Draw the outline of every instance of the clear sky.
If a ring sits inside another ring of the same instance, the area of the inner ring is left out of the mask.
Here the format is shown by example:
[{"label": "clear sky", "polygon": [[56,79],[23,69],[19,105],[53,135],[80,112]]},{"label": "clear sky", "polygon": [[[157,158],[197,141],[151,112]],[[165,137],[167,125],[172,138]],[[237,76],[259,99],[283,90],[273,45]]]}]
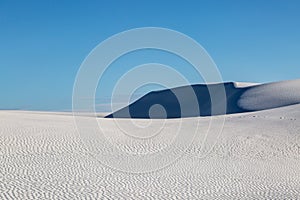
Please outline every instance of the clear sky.
[{"label": "clear sky", "polygon": [[107,38],[112,35],[132,28],[153,26],[169,28],[179,31],[193,38],[207,50],[217,65],[225,81],[266,82],[300,78],[300,1],[284,0],[261,1],[257,0],[217,1],[210,0],[204,1],[165,1],[159,0],[143,1],[139,0],[121,1],[7,1],[1,0],[0,5],[0,91],[0,109],[62,110],[71,108],[73,82],[77,72],[83,60],[94,47]]}]

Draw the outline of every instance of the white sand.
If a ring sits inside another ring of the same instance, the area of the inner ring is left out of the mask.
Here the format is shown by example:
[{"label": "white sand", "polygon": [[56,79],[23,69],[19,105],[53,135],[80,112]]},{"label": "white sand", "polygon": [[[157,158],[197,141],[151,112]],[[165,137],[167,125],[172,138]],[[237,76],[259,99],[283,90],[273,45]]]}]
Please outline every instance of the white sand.
[{"label": "white sand", "polygon": [[[254,83],[230,82],[224,84],[220,83],[216,84],[199,84],[174,88],[151,92],[145,95],[136,101],[125,107],[112,113],[106,117],[110,118],[114,117],[119,118],[169,118],[188,117],[205,116],[218,115],[226,113],[229,114],[253,111],[258,111],[292,105],[300,103],[300,79],[295,80],[284,81],[260,84]],[[152,107],[153,106],[155,115],[150,116]],[[156,104],[162,105],[164,107],[155,107]],[[211,109],[212,102],[214,109]],[[225,109],[225,105],[227,105],[227,109]]]},{"label": "white sand", "polygon": [[293,80],[277,82],[258,85],[253,87],[251,87],[242,94],[238,102],[239,106],[245,109],[250,110],[261,110],[289,105],[300,103],[300,79],[296,79],[298,80]]},{"label": "white sand", "polygon": [[[300,84],[300,80],[266,84],[234,83],[236,88],[245,88],[242,94],[230,102],[240,107],[240,113],[225,116],[225,122],[222,133],[218,138],[219,129],[214,124],[210,124],[210,118],[221,123],[224,116],[204,117],[197,117],[181,119],[157,119],[153,120],[145,119],[120,119],[94,118],[85,114],[74,119],[71,113],[16,111],[0,111],[0,199],[162,199],[300,199]],[[87,135],[78,132],[79,122],[90,122],[96,120],[104,132],[105,140],[99,138],[98,132],[88,123],[82,123],[87,129]],[[193,135],[194,128],[199,122],[199,128],[192,143],[186,143]],[[183,152],[183,156],[168,166],[164,165],[176,158]],[[164,157],[149,157],[154,159],[144,159],[153,154],[164,155]],[[138,155],[132,159],[124,155],[129,154]],[[130,172],[143,172],[148,170],[152,172],[135,174]],[[203,158],[203,152],[211,152]],[[211,131],[204,141],[207,130]],[[243,112],[246,110],[256,110],[256,112]],[[165,168],[158,170],[153,170],[161,166]],[[110,147],[118,147],[119,152]],[[177,133],[178,129],[182,130],[181,135]],[[172,147],[166,154],[164,150]],[[229,90],[236,89],[229,85]],[[99,114],[102,118],[106,114]]]},{"label": "white sand", "polygon": [[[104,166],[88,155],[77,136],[73,116],[64,114],[15,111],[0,111],[0,199],[101,199],[201,199],[300,199],[300,104],[252,113],[235,114],[226,116],[226,121],[223,132],[212,152],[205,159],[199,158],[198,153],[202,146],[195,141],[185,155],[172,165],[162,170],[146,174],[133,174],[118,172]],[[108,135],[118,132],[112,125],[113,119],[98,118]],[[179,119],[168,120],[168,127],[176,126]],[[127,150],[132,148],[131,142],[122,146]],[[187,118],[191,123],[199,118]],[[201,118],[200,122],[206,122],[209,118]],[[142,123],[147,121],[137,120],[136,123]],[[188,133],[191,127],[184,127]],[[159,143],[170,142],[166,140]],[[104,154],[106,149],[102,149]]]}]

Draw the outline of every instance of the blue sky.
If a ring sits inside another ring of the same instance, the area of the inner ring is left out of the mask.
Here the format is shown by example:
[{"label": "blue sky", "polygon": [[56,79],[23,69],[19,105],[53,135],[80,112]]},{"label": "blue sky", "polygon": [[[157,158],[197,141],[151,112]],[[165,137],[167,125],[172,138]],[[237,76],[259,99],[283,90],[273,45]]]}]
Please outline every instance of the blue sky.
[{"label": "blue sky", "polygon": [[107,38],[119,32],[134,28],[153,26],[169,28],[179,31],[191,37],[201,44],[209,53],[217,65],[225,81],[266,82],[300,78],[300,1],[281,1],[277,0],[261,1],[162,1],[42,1],[2,1],[0,3],[0,88],[1,92],[0,109],[62,110],[71,109],[73,83],[77,72],[83,60],[94,47]]}]

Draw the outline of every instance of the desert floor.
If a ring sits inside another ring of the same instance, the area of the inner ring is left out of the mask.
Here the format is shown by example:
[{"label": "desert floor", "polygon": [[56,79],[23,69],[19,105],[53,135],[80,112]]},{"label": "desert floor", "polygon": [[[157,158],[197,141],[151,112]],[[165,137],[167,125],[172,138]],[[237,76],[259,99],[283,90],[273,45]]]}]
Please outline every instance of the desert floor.
[{"label": "desert floor", "polygon": [[[201,130],[208,128],[207,123],[210,118],[186,118],[181,128],[188,133],[199,119],[201,127],[193,142],[184,152],[183,156],[164,168],[146,173],[132,173],[105,166],[97,159],[90,155],[93,144],[97,147],[97,140],[89,142],[89,150],[86,149],[77,130],[72,114],[62,113],[19,111],[0,111],[0,199],[148,199],[275,199],[300,199],[300,104],[257,112],[227,115],[222,133],[219,137],[212,137],[211,141],[217,141],[206,157],[202,157]],[[156,148],[163,148],[164,144],[172,145],[168,139],[174,135],[173,127],[177,127],[180,119],[169,119],[165,125],[167,134],[149,145],[140,141],[136,143],[129,142],[121,136],[119,128],[113,125],[117,119],[98,118],[97,120],[107,135],[109,141],[113,143],[115,141],[119,147],[126,151],[155,152]],[[142,169],[153,163],[144,163],[135,169]],[[102,149],[103,155],[112,154],[109,149]],[[114,166],[118,165],[118,159],[123,160],[122,156],[115,155],[116,162]],[[125,119],[118,119],[125,126],[130,122]],[[134,133],[135,129],[127,127],[127,131]],[[136,123],[148,123],[145,121],[136,119]],[[157,119],[152,125],[155,129],[155,123],[161,124]],[[162,161],[157,160],[157,165]]]}]

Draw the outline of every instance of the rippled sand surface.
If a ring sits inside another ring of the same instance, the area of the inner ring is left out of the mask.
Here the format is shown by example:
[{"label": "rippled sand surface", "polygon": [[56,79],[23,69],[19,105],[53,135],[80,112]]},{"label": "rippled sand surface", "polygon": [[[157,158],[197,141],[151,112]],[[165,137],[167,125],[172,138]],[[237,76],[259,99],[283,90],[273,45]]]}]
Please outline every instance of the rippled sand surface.
[{"label": "rippled sand surface", "polygon": [[[199,156],[202,147],[197,134],[194,142],[185,150],[185,154],[175,162],[163,169],[148,173],[133,174],[115,170],[105,166],[98,160],[93,157],[85,147],[77,131],[73,116],[65,113],[49,113],[18,111],[0,111],[0,199],[300,199],[300,104],[291,106],[250,113],[227,115],[223,131],[212,150],[205,158]],[[122,150],[129,151],[154,151],[169,144],[168,136],[148,146],[143,146],[143,142],[134,144],[116,136],[120,130],[113,126],[113,119],[98,118],[98,121],[113,143],[115,139]],[[188,133],[196,120],[204,124],[210,119],[206,118],[187,118],[187,127],[182,128]],[[167,132],[172,136],[172,127],[178,124],[178,120],[169,120],[165,126],[171,130]],[[103,154],[112,153],[109,149],[103,149]],[[115,155],[115,159],[123,159],[117,155]],[[97,142],[93,142],[96,147]]]}]

